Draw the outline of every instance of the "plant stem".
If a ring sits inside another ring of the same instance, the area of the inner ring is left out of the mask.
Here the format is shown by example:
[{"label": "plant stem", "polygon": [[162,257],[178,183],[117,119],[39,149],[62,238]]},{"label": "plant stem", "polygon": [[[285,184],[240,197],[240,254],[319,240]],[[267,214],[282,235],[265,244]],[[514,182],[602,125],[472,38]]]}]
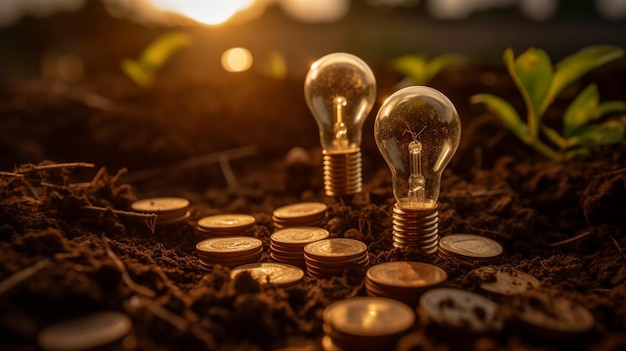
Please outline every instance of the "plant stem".
[{"label": "plant stem", "polygon": [[536,150],[551,159],[554,160],[560,161],[562,158],[562,156],[556,152],[556,151],[545,144],[539,140],[535,139],[527,143],[531,146]]}]

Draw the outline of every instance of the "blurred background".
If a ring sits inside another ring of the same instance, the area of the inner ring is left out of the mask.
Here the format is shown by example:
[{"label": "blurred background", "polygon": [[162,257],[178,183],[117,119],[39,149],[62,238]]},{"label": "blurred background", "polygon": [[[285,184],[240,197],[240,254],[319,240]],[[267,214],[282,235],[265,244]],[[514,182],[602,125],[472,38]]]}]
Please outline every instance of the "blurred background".
[{"label": "blurred background", "polygon": [[[229,71],[250,69],[279,76],[304,74],[311,62],[327,53],[338,51],[352,52],[370,62],[387,60],[402,55],[419,53],[433,56],[450,53],[465,55],[474,60],[500,62],[503,50],[510,46],[518,54],[530,47],[544,48],[555,61],[590,44],[610,44],[626,47],[626,0],[307,0],[0,0],[0,76],[1,80],[55,76],[70,81],[102,74],[122,74],[119,63],[126,58],[136,58],[149,43],[164,33],[177,29],[192,35],[193,43],[164,66],[164,71],[211,77]],[[228,67],[224,57],[230,48],[244,48],[230,54],[238,67]]]}]

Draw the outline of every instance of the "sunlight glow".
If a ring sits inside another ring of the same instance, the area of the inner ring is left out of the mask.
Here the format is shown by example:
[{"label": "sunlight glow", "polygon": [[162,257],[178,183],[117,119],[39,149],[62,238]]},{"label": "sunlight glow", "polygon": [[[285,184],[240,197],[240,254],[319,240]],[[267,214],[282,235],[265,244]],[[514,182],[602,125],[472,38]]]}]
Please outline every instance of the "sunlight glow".
[{"label": "sunlight glow", "polygon": [[190,0],[150,0],[153,6],[161,10],[177,13],[198,22],[210,25],[218,25],[225,22],[238,12],[245,9],[251,5],[254,0],[212,0],[208,1]]},{"label": "sunlight glow", "polygon": [[251,66],[253,60],[250,51],[244,48],[239,47],[237,48],[232,48],[225,51],[222,55],[221,62],[223,67],[226,71],[233,72],[240,72],[248,70]]}]

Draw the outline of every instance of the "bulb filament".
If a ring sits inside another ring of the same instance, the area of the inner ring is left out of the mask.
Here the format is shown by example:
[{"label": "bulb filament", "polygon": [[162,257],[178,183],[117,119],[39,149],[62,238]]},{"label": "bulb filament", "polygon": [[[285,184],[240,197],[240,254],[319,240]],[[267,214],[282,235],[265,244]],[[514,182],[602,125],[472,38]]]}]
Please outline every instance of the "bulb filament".
[{"label": "bulb filament", "polygon": [[338,96],[333,99],[334,109],[334,113],[335,121],[334,128],[335,140],[333,141],[336,147],[340,148],[344,148],[348,146],[347,133],[347,128],[343,122],[343,113],[344,108],[347,104],[346,98],[342,96]]},{"label": "bulb filament", "polygon": [[418,141],[413,141],[409,143],[408,147],[410,158],[410,175],[408,181],[408,200],[411,207],[425,203],[425,178],[422,172],[422,162],[421,158],[422,154],[422,144]]}]

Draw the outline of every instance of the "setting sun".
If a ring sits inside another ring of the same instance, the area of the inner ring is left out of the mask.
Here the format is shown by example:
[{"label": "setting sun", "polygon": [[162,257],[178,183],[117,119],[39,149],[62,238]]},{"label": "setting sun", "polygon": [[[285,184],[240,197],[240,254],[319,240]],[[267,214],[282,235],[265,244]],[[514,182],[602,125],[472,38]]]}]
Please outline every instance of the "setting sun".
[{"label": "setting sun", "polygon": [[221,60],[223,68],[227,71],[232,72],[240,72],[245,71],[251,67],[252,63],[252,56],[249,50],[239,47],[229,49],[224,52]]},{"label": "setting sun", "polygon": [[252,4],[253,0],[213,0],[209,1],[187,0],[150,0],[153,6],[161,10],[177,13],[198,22],[210,25],[218,25],[225,22],[238,12],[248,7]]}]

